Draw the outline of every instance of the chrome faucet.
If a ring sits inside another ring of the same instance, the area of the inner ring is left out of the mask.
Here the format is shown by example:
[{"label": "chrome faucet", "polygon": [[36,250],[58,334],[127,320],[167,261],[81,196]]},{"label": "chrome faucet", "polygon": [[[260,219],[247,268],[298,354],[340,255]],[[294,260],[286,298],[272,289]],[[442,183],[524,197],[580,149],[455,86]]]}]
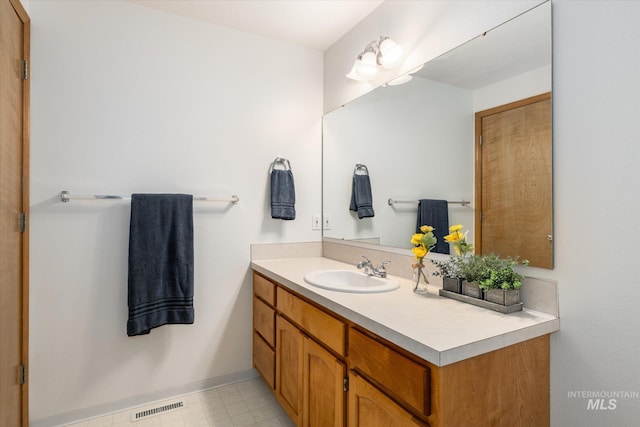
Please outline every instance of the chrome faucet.
[{"label": "chrome faucet", "polygon": [[359,262],[356,266],[359,270],[364,268],[364,273],[369,276],[373,276],[381,278],[386,278],[387,273],[385,267],[385,265],[390,263],[390,261],[383,261],[377,269],[376,269],[368,258],[364,256],[361,257],[365,260]]}]

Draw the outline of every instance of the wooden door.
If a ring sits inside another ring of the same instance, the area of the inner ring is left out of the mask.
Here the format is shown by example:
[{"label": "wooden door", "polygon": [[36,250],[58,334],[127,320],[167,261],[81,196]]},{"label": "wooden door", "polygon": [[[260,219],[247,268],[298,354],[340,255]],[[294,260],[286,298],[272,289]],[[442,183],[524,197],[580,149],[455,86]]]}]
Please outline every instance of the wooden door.
[{"label": "wooden door", "polygon": [[344,364],[334,357],[326,350],[309,338],[304,337],[303,383],[305,388],[303,395],[303,427],[323,427],[327,426],[338,427],[344,426],[344,404],[345,394],[344,387],[345,369]]},{"label": "wooden door", "polygon": [[296,327],[278,314],[276,317],[276,381],[275,388],[276,396],[280,404],[297,426],[302,426],[303,388],[303,335]]},{"label": "wooden door", "polygon": [[348,427],[401,427],[422,426],[426,425],[415,418],[401,407],[361,377],[352,371],[349,372],[348,410]]},{"label": "wooden door", "polygon": [[0,426],[28,426],[28,392],[26,384],[26,371],[28,352],[28,235],[21,219],[28,211],[28,82],[23,72],[23,65],[29,54],[29,18],[18,0],[0,0],[0,344]]},{"label": "wooden door", "polygon": [[552,237],[552,164],[551,121],[551,95],[548,93],[476,113],[476,254],[494,253],[504,257],[509,256],[528,260],[531,266],[553,268]]}]

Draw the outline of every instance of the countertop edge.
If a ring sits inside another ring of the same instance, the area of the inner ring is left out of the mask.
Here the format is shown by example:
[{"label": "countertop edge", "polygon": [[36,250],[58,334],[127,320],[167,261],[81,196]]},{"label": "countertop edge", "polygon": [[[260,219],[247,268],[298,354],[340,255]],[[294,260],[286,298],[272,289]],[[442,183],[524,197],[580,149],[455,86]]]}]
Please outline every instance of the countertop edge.
[{"label": "countertop edge", "polygon": [[551,317],[545,321],[506,333],[498,335],[479,341],[472,342],[446,350],[440,351],[406,336],[380,323],[312,291],[280,275],[276,272],[259,264],[259,262],[251,262],[251,268],[257,272],[320,305],[350,321],[370,331],[427,361],[437,366],[444,366],[541,336],[552,333],[559,330],[559,319]]}]

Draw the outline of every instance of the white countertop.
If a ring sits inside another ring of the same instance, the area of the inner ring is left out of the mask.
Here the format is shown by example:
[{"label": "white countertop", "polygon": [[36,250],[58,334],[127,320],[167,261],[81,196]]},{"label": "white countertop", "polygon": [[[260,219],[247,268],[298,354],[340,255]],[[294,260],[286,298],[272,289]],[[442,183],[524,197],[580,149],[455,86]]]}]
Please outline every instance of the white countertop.
[{"label": "white countertop", "polygon": [[262,274],[401,347],[438,366],[443,366],[559,330],[559,319],[553,316],[525,309],[520,312],[504,314],[439,296],[437,286],[430,286],[428,295],[413,294],[414,284],[410,280],[393,276],[402,285],[395,291],[372,294],[340,292],[318,288],[305,282],[304,275],[310,271],[336,269],[358,271],[353,265],[320,257],[260,260],[252,261],[252,268]]}]

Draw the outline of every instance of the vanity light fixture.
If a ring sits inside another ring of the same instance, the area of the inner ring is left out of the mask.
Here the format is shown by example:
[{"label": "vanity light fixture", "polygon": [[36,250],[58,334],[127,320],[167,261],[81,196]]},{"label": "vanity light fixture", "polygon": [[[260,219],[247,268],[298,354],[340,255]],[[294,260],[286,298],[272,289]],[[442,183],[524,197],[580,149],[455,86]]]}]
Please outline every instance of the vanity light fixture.
[{"label": "vanity light fixture", "polygon": [[413,77],[409,74],[405,74],[403,75],[398,77],[386,83],[386,85],[390,86],[394,86],[398,85],[403,84],[410,81]]},{"label": "vanity light fixture", "polygon": [[388,37],[382,35],[378,41],[373,41],[366,46],[362,53],[358,55],[351,71],[345,76],[351,79],[366,82],[372,80],[378,75],[381,67],[385,69],[390,69],[398,65],[402,57],[403,52],[403,48]]},{"label": "vanity light fixture", "polygon": [[396,78],[386,83],[385,86],[393,86],[403,84],[410,81],[414,77],[411,75],[423,68],[424,64],[413,69],[407,73]]}]

